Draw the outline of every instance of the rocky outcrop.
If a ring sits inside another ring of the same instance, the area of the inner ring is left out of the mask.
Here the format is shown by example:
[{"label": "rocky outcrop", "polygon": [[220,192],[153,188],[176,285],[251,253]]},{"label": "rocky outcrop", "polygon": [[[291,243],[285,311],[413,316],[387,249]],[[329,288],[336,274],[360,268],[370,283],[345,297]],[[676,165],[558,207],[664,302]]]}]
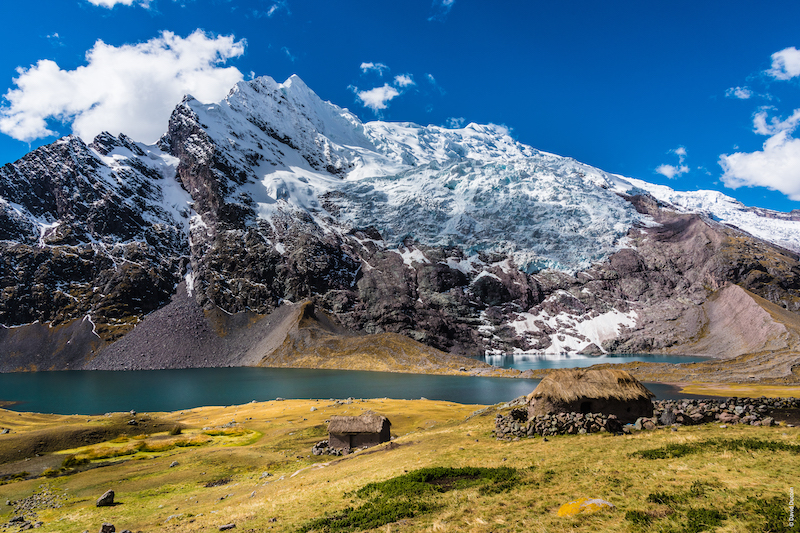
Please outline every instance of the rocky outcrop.
[{"label": "rocky outcrop", "polygon": [[512,376],[517,372],[492,367],[477,360],[440,351],[402,335],[391,333],[364,334],[350,331],[309,300],[295,304],[284,304],[269,314],[261,315],[252,312],[229,314],[217,310],[203,310],[181,285],[169,304],[149,315],[128,335],[104,349],[82,368],[102,370],[131,370],[204,367],[259,366],[294,368],[321,368],[445,374],[479,373],[483,375]]},{"label": "rocky outcrop", "polygon": [[[94,331],[105,342],[113,341],[131,329],[142,316],[167,302],[181,274],[188,249],[180,205],[168,203],[170,194],[178,185],[172,182],[167,167],[149,158],[142,149],[123,136],[118,139],[104,133],[89,147],[76,137],[68,137],[32,152],[17,162],[0,167],[0,224],[5,231],[0,242],[0,321],[4,326],[19,326],[36,322],[58,327],[87,317],[94,325]],[[122,164],[107,154],[129,154]]]}]

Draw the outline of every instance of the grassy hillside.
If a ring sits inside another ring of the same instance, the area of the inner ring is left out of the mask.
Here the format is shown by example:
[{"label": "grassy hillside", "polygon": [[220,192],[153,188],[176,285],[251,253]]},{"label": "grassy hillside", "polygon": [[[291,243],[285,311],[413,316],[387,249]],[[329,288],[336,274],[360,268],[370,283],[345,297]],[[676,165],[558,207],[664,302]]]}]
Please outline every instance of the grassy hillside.
[{"label": "grassy hillside", "polygon": [[[118,531],[219,531],[221,525],[236,524],[236,531],[332,531],[352,519],[362,531],[358,516],[371,518],[376,531],[589,531],[788,531],[789,489],[797,486],[797,465],[800,460],[800,429],[783,426],[768,428],[711,425],[658,430],[625,436],[602,434],[541,438],[504,442],[492,438],[495,413],[509,408],[462,405],[447,402],[372,399],[367,401],[297,400],[202,408],[172,413],[136,415],[137,426],[128,426],[128,414],[102,417],[35,415],[0,410],[0,427],[12,429],[0,438],[0,503],[0,525],[9,521],[26,498],[35,506],[42,532],[98,531],[103,522],[113,523]],[[326,437],[325,422],[331,415],[357,415],[368,409],[378,412],[392,420],[393,442],[342,457],[311,456],[311,445]],[[611,501],[615,509],[574,517],[558,517],[559,506],[581,497]],[[34,443],[56,442],[59,451],[19,459],[14,452],[25,438]],[[94,502],[106,489],[114,489],[118,506],[98,508]],[[430,467],[477,468],[473,470],[428,470],[421,475],[414,472]],[[15,480],[23,470],[39,478]]]}]

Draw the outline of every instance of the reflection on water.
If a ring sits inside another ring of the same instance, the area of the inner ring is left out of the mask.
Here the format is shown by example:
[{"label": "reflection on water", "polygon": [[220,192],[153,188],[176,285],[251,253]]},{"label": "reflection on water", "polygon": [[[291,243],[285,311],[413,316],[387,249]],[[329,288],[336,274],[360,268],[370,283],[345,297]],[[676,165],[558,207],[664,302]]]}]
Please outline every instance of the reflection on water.
[{"label": "reflection on water", "polygon": [[667,355],[633,354],[615,355],[607,354],[598,356],[559,354],[513,354],[511,355],[488,355],[483,358],[488,364],[503,368],[512,368],[521,370],[534,369],[548,369],[586,367],[594,365],[607,363],[616,364],[635,362],[667,363],[672,364],[693,363],[708,360],[708,357]]}]

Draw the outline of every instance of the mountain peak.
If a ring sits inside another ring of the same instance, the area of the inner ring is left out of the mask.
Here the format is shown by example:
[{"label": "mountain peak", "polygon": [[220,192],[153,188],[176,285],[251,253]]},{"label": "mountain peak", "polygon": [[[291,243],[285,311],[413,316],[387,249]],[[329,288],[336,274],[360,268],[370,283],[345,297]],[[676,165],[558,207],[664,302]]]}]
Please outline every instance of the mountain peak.
[{"label": "mountain peak", "polygon": [[[506,126],[471,124],[459,129],[377,121],[362,123],[353,113],[321,99],[295,75],[280,84],[268,76],[238,83],[220,103],[203,103],[187,95],[172,113],[168,130],[157,146],[142,145],[122,135],[100,134],[89,147],[75,136],[62,139],[0,169],[0,270],[13,274],[0,279],[0,323],[92,321],[94,337],[110,342],[129,331],[145,315],[164,304],[183,280],[199,308],[229,313],[273,311],[287,301],[310,299],[355,331],[402,333],[441,349],[473,354],[486,350],[515,351],[652,350],[685,345],[685,328],[675,326],[675,317],[703,317],[694,311],[719,287],[732,280],[793,310],[799,310],[797,257],[718,222],[791,244],[800,241],[799,222],[783,216],[751,210],[718,193],[681,193],[611,174],[568,158],[542,152],[514,140]],[[711,216],[685,214],[694,209]]]},{"label": "mountain peak", "polygon": [[300,77],[296,74],[292,74],[283,84],[283,86],[288,87],[294,87],[298,89],[305,90],[311,90]]}]

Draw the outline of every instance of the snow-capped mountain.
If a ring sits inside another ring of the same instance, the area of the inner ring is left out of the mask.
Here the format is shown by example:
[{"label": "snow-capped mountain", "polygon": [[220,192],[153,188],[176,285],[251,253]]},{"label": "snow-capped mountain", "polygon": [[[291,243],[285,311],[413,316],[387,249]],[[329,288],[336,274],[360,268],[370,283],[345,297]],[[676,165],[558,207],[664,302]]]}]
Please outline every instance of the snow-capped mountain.
[{"label": "snow-capped mountain", "polygon": [[676,191],[666,186],[651,184],[638,179],[624,178],[618,187],[622,192],[629,194],[638,189],[647,193],[659,200],[673,206],[681,212],[705,214],[721,223],[737,227],[759,238],[787,248],[800,253],[800,210],[795,210],[790,213],[783,213],[764,209],[748,207],[731,197],[717,191],[703,190],[688,192]]},{"label": "snow-capped mountain", "polygon": [[[230,313],[271,313],[284,302],[309,298],[352,332],[398,332],[435,347],[459,353],[665,350],[685,345],[703,326],[697,311],[726,283],[735,282],[793,312],[800,310],[800,270],[795,252],[800,250],[800,217],[747,208],[722,194],[708,191],[685,193],[623,177],[520,144],[503,127],[471,124],[459,129],[381,122],[363,123],[349,111],[322,100],[295,75],[281,85],[267,76],[237,84],[223,101],[208,105],[188,96],[175,108],[164,136],[153,147],[104,133],[88,145],[74,136],[62,139],[0,169],[0,321],[9,328],[33,323],[66,325],[83,320],[93,323],[95,354],[130,330],[149,313],[167,303],[182,279],[197,305]],[[88,348],[73,360],[92,358]]]}]

